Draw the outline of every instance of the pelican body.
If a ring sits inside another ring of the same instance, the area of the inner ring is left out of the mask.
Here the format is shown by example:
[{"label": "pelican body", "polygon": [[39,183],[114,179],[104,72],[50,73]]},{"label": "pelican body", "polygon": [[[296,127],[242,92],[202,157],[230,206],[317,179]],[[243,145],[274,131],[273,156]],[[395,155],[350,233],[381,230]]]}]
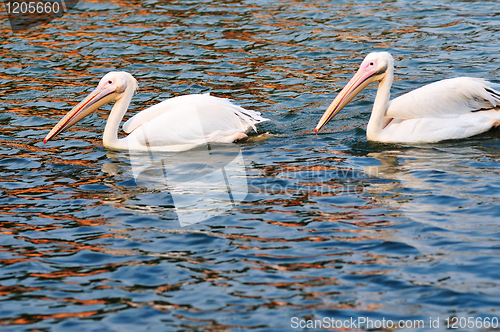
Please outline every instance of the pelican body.
[{"label": "pelican body", "polygon": [[341,110],[362,90],[372,82],[379,82],[379,84],[372,111],[367,127],[367,139],[371,141],[394,143],[403,143],[436,142],[444,140],[465,138],[485,132],[500,124],[500,84],[495,84],[478,78],[462,77],[444,80],[429,84],[398,97],[390,101],[390,91],[393,81],[394,64],[392,56],[386,52],[374,52],[367,55],[357,72],[333,101],[323,115],[315,129],[316,133]]},{"label": "pelican body", "polygon": [[207,94],[195,94],[176,97],[164,101],[138,113],[123,124],[123,130],[130,135],[123,138],[118,138],[119,126],[128,108],[134,93],[138,88],[137,82],[132,75],[126,72],[110,72],[102,78],[96,89],[59,121],[44,139],[44,143],[105,104],[115,101],[103,133],[103,145],[107,148],[117,150],[148,151],[181,151],[190,149],[198,145],[213,142],[230,143],[236,140],[246,138],[246,133],[252,129],[257,131],[255,125],[269,120],[260,116],[259,112],[247,110],[232,103],[227,99],[214,97]]}]

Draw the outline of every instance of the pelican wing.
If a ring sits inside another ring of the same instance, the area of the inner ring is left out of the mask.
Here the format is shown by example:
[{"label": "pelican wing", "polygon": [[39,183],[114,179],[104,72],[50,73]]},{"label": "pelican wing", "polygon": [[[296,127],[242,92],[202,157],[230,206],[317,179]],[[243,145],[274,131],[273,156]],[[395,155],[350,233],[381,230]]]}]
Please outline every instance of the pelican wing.
[{"label": "pelican wing", "polygon": [[227,99],[214,97],[207,94],[197,94],[177,97],[167,100],[139,113],[124,123],[123,128],[125,132],[131,133],[127,139],[132,140],[143,146],[156,147],[203,144],[207,142],[232,142],[240,133],[244,133],[251,129],[256,130],[255,124],[269,120],[260,116],[260,113],[248,110],[233,104]]},{"label": "pelican wing", "polygon": [[481,79],[465,77],[448,79],[432,83],[393,99],[390,103],[386,112],[385,117],[402,119],[425,118],[450,118],[473,112],[492,109],[500,107],[500,85],[489,82]]},{"label": "pelican wing", "polygon": [[187,95],[189,96],[184,96],[172,98],[166,100],[160,103],[154,105],[136,114],[125,122],[123,125],[123,129],[125,133],[130,133],[147,122],[156,118],[167,112],[174,110],[174,111],[183,105],[189,105],[188,100],[185,98],[193,95]]}]

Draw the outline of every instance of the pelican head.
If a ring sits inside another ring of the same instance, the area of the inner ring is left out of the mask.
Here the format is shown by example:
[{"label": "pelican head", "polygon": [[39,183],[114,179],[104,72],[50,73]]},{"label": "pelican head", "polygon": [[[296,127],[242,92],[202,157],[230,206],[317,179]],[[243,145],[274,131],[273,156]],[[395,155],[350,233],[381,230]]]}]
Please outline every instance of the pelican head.
[{"label": "pelican head", "polygon": [[101,79],[96,89],[90,93],[87,97],[76,106],[60,120],[42,141],[45,143],[53,137],[65,130],[79,121],[89,114],[98,109],[102,106],[113,101],[119,101],[127,92],[132,94],[137,90],[138,86],[137,82],[133,76],[126,72],[109,72]]},{"label": "pelican head", "polygon": [[366,56],[356,73],[329,106],[318,123],[315,129],[316,133],[350,102],[356,95],[366,87],[373,82],[379,82],[384,79],[389,68],[392,70],[393,66],[393,59],[390,53],[386,52],[372,52]]}]

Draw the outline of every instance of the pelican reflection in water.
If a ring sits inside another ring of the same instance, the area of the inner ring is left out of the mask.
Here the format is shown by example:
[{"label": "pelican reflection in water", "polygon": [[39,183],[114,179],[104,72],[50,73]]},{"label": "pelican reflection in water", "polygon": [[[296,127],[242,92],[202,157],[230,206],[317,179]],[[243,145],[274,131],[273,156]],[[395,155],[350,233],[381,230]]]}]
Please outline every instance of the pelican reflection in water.
[{"label": "pelican reflection in water", "polygon": [[[146,207],[148,213],[157,213],[163,215],[175,212],[169,207],[173,206],[181,227],[207,221],[212,218],[226,214],[245,199],[248,193],[246,166],[242,151],[238,144],[216,144],[210,144],[210,150],[207,145],[181,152],[157,152],[152,154],[136,152],[109,151],[107,155],[113,162],[106,162],[103,167],[103,171],[111,176],[120,176],[131,177],[135,180],[136,186],[123,186],[117,185],[122,181],[112,181],[112,186],[121,193],[112,202],[128,209],[135,206],[143,212]],[[149,193],[156,193],[150,199],[146,205],[142,204],[136,205],[141,199],[142,194],[147,199]]]}]

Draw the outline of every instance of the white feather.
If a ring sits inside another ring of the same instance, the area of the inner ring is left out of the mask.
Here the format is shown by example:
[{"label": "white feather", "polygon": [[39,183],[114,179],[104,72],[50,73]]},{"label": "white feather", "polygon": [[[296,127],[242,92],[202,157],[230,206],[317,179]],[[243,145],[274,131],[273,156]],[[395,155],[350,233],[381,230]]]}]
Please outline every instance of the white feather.
[{"label": "white feather", "polygon": [[455,78],[443,80],[429,84],[393,99],[389,105],[385,116],[391,118],[407,119],[428,117],[439,118],[456,117],[460,115],[481,110],[492,109],[500,106],[500,92],[495,91],[496,85],[482,79],[466,77]]},{"label": "white feather", "polygon": [[184,150],[200,144],[215,142],[227,143],[245,137],[244,133],[252,129],[256,130],[255,124],[269,120],[261,117],[259,112],[248,110],[231,103],[228,99],[214,97],[207,94],[192,94],[169,99],[138,113],[123,124],[124,131],[131,134],[126,138],[131,146],[149,148],[153,150],[164,150],[167,146],[169,151]]}]

